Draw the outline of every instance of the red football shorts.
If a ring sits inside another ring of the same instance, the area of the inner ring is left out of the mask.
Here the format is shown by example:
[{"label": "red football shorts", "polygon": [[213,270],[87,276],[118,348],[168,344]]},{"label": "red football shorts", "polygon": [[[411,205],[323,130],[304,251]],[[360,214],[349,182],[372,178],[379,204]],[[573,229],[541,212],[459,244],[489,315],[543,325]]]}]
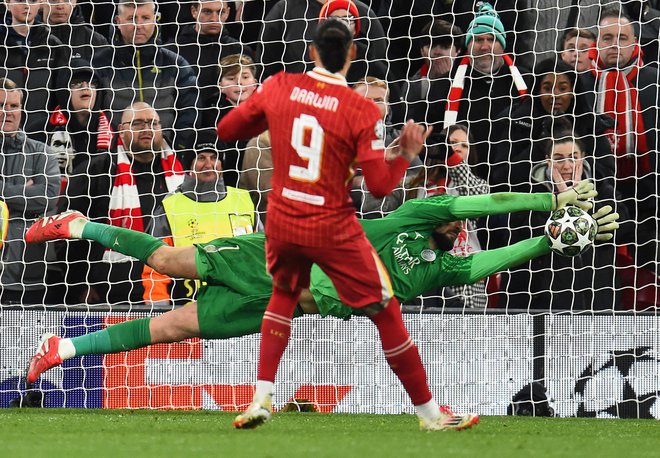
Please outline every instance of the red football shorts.
[{"label": "red football shorts", "polygon": [[390,301],[393,294],[389,275],[376,252],[364,234],[343,244],[327,247],[308,247],[267,238],[266,243],[266,258],[269,271],[273,277],[273,283],[284,290],[292,290],[309,288],[311,267],[315,262],[332,281],[342,302],[349,307],[360,308],[371,304]]}]

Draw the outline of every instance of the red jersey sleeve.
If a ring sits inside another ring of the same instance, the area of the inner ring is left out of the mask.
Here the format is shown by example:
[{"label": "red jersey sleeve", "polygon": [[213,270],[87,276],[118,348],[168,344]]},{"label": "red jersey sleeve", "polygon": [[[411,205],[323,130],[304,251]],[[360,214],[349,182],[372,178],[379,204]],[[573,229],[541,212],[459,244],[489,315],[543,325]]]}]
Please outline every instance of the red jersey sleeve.
[{"label": "red jersey sleeve", "polygon": [[359,123],[356,133],[357,139],[357,161],[361,163],[375,159],[379,159],[384,160],[385,154],[385,125],[381,117],[380,112],[374,103],[369,100],[363,99],[364,104],[361,108],[360,117],[366,121]]},{"label": "red jersey sleeve", "polygon": [[253,94],[249,99],[230,111],[217,125],[217,133],[219,138],[224,141],[248,140],[255,137],[268,129],[265,111],[266,96],[269,87],[273,85],[277,75],[264,82]]}]

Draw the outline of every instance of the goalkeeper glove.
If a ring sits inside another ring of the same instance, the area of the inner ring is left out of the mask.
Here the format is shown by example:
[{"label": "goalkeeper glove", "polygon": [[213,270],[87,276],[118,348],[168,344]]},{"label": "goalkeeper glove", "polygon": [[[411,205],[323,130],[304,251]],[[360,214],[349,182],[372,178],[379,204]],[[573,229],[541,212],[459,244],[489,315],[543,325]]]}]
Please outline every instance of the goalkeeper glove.
[{"label": "goalkeeper glove", "polygon": [[613,213],[613,208],[607,204],[591,216],[596,221],[597,227],[597,234],[595,238],[598,241],[606,241],[610,240],[614,237],[613,233],[619,226],[617,220],[619,217],[619,213]]},{"label": "goalkeeper glove", "polygon": [[597,191],[595,191],[593,183],[587,180],[582,180],[570,189],[554,195],[554,201],[552,210],[556,210],[564,207],[568,205],[573,205],[578,207],[585,211],[587,211],[593,208],[593,203],[588,201],[598,195]]}]

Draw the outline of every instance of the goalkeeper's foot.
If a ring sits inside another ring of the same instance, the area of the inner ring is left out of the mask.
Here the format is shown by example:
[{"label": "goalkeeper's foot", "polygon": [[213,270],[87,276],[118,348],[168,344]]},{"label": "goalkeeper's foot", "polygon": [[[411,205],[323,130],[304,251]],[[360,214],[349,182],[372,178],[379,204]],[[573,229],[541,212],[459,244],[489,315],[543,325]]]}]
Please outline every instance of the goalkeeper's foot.
[{"label": "goalkeeper's foot", "polygon": [[233,422],[233,426],[238,429],[252,429],[261,425],[270,419],[272,410],[272,405],[270,399],[265,403],[252,402],[249,406],[246,411],[236,417]]},{"label": "goalkeeper's foot", "polygon": [[52,240],[76,238],[81,238],[82,234],[82,230],[88,219],[82,213],[75,211],[68,211],[59,214],[38,219],[28,230],[25,235],[26,242],[31,243],[40,243]]},{"label": "goalkeeper's foot", "polygon": [[423,431],[459,431],[470,428],[479,422],[479,415],[471,413],[465,414],[453,414],[442,413],[440,417],[434,421],[429,422],[420,418],[420,429]]},{"label": "goalkeeper's foot", "polygon": [[63,361],[59,354],[59,343],[61,338],[52,334],[43,334],[40,339],[37,348],[37,352],[30,361],[27,376],[27,383],[31,385],[36,382],[40,375],[51,368],[60,365]]}]

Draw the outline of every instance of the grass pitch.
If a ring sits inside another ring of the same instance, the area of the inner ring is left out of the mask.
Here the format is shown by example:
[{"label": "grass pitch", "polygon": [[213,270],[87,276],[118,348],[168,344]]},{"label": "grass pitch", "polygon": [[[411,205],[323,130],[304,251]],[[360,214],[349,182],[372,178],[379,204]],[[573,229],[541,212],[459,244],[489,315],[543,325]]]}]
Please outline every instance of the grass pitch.
[{"label": "grass pitch", "polygon": [[436,457],[640,457],[660,457],[660,423],[652,420],[617,420],[486,417],[472,430],[460,432],[422,433],[418,430],[416,418],[411,415],[354,415],[303,413],[279,413],[267,424],[255,430],[234,430],[230,425],[235,413],[203,411],[152,411],[41,409],[0,409],[0,457],[92,457],[239,457],[336,457],[345,458]]}]

